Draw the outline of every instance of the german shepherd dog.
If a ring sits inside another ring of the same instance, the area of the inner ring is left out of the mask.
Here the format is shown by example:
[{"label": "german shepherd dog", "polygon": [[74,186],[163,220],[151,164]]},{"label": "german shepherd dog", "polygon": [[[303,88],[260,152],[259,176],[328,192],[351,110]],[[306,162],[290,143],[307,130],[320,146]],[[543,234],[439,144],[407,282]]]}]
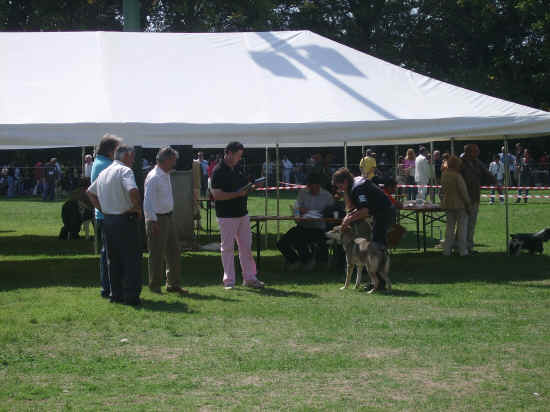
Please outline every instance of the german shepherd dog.
[{"label": "german shepherd dog", "polygon": [[377,291],[380,285],[380,277],[384,279],[387,291],[391,291],[391,282],[388,276],[390,265],[390,259],[387,250],[381,245],[366,238],[355,235],[353,229],[347,227],[337,226],[325,234],[330,239],[334,239],[342,245],[346,255],[347,266],[345,283],[341,290],[347,289],[350,283],[353,270],[356,267],[356,277],[355,290],[360,287],[363,268],[365,267],[371,279],[373,287],[368,293],[373,293]]}]

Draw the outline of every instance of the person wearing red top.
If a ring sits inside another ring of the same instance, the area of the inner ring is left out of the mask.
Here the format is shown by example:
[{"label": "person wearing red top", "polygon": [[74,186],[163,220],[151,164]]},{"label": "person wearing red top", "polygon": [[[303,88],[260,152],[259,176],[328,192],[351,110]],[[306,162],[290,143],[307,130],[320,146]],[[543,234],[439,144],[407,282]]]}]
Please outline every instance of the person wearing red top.
[{"label": "person wearing red top", "polygon": [[402,202],[396,199],[393,195],[395,194],[397,186],[397,182],[391,178],[384,182],[383,190],[385,194],[390,200],[392,204],[391,208],[392,216],[391,220],[393,224],[397,222],[397,210],[403,208]]},{"label": "person wearing red top", "polygon": [[44,185],[44,176],[45,178],[43,162],[39,161],[34,165],[34,171],[35,185],[33,191],[33,196],[37,196],[39,194],[37,193],[42,193]]}]

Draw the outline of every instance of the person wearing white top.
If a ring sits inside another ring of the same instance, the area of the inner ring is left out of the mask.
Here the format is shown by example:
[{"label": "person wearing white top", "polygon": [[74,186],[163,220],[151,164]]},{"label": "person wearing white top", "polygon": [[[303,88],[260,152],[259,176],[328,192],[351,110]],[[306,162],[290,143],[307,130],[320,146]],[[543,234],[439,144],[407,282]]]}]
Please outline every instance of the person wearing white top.
[{"label": "person wearing white top", "polygon": [[180,251],[176,231],[176,226],[173,215],[174,204],[170,173],[175,166],[179,156],[178,152],[168,145],[160,149],[157,155],[157,165],[150,171],[145,180],[144,189],[144,211],[149,253],[148,265],[149,275],[149,289],[154,293],[161,293],[161,285],[165,264],[167,268],[166,273],[167,280],[166,285],[167,292],[187,293],[180,285],[180,272],[181,268],[180,257]]},{"label": "person wearing white top", "polygon": [[287,155],[286,154],[283,158],[282,164],[283,170],[283,182],[290,183],[290,178],[291,172],[294,166],[292,162],[289,159]]},{"label": "person wearing white top", "polygon": [[138,221],[142,216],[140,200],[140,196],[131,167],[134,162],[134,149],[124,144],[117,147],[115,154],[115,160],[112,164],[102,171],[92,185],[88,188],[87,193],[93,205],[104,214],[104,229],[106,238],[108,258],[109,273],[111,284],[111,302],[120,303],[136,306],[141,304],[139,297],[141,290],[141,246],[139,240]]},{"label": "person wearing white top", "polygon": [[[428,185],[429,181],[432,176],[432,169],[430,163],[426,157],[426,149],[422,145],[419,149],[419,154],[416,158],[415,163],[415,181],[417,185],[425,186]],[[427,187],[418,187],[417,199],[425,200],[427,192]]]},{"label": "person wearing white top", "polygon": [[93,163],[93,159],[91,155],[90,154],[86,154],[84,158],[84,166],[83,177],[90,179],[91,178],[91,174]]},{"label": "person wearing white top", "polygon": [[[496,178],[498,186],[502,186],[504,181],[505,169],[504,162],[500,162],[500,157],[497,153],[494,157],[494,161],[490,163],[489,168],[489,172]],[[490,204],[494,204],[495,198],[494,199],[495,190],[494,187],[491,191]],[[500,201],[502,204],[504,201],[502,197],[501,196]]]}]

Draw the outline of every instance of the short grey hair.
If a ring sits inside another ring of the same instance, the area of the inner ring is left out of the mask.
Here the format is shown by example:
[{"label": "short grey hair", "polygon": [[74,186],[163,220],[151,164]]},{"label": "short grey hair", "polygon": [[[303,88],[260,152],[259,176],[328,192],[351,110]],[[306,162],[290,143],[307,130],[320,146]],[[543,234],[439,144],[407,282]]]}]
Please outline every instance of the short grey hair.
[{"label": "short grey hair", "polygon": [[124,157],[126,153],[133,153],[135,150],[133,146],[131,146],[124,144],[122,144],[117,147],[115,154],[115,159],[121,161]]},{"label": "short grey hair", "polygon": [[174,157],[179,160],[179,153],[174,149],[170,146],[166,146],[161,148],[158,152],[156,157],[157,163],[159,163],[164,162],[164,161]]}]

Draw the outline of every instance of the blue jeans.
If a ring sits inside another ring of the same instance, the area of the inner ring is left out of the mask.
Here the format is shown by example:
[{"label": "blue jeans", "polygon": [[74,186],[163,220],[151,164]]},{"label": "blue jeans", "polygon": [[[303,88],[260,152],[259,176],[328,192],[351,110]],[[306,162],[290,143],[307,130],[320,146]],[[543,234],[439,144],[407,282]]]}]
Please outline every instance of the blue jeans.
[{"label": "blue jeans", "polygon": [[[491,189],[491,192],[490,203],[494,203],[495,199],[495,189]],[[497,179],[497,185],[502,186],[503,184],[503,179]],[[504,202],[504,200],[499,194],[499,198],[500,202]]]},{"label": "blue jeans", "polygon": [[46,181],[43,196],[43,200],[48,201],[53,201],[55,198],[55,182],[51,183]]},{"label": "blue jeans", "polygon": [[105,232],[103,219],[97,219],[96,222],[96,226],[95,230],[96,234],[98,248],[100,256],[99,265],[100,274],[101,294],[104,297],[109,297],[111,293],[111,289],[110,282],[108,260],[107,244]]},{"label": "blue jeans", "polygon": [[14,197],[15,195],[15,180],[13,176],[8,176],[7,180],[8,182],[8,186],[7,197],[10,198]]}]

